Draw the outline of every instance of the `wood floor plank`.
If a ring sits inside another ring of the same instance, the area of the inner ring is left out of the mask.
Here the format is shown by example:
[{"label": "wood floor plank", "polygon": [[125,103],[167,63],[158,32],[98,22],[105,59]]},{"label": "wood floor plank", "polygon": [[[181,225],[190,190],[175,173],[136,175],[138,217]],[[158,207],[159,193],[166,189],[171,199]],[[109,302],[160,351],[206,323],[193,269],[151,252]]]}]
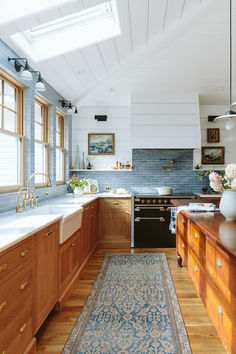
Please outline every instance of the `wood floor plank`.
[{"label": "wood floor plank", "polygon": [[190,277],[186,269],[178,267],[176,261],[176,249],[97,249],[91,256],[87,265],[81,274],[71,295],[61,313],[51,313],[38,333],[37,338],[37,354],[59,354],[61,351],[76,321],[77,317],[81,311],[96,279],[97,274],[103,261],[103,257],[105,253],[141,253],[145,252],[154,253],[166,253],[167,258],[176,292],[189,338],[190,344],[193,354],[209,354],[224,354],[226,352],[209,317],[205,308],[201,300],[198,296]]}]

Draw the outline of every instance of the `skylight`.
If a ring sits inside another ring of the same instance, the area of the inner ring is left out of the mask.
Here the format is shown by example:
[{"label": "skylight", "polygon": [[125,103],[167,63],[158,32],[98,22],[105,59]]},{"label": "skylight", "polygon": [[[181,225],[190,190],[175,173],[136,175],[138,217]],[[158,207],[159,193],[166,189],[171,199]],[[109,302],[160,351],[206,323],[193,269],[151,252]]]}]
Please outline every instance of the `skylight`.
[{"label": "skylight", "polygon": [[42,61],[74,50],[80,48],[120,35],[120,28],[118,14],[115,0],[111,0],[90,8],[41,25],[13,35],[12,38],[21,49],[36,62]]},{"label": "skylight", "polygon": [[42,0],[38,1],[28,0],[23,0],[19,1],[13,0],[8,0],[6,1],[1,1],[0,18],[0,26],[13,21],[39,12],[43,10],[58,6],[66,2],[68,2],[68,0]]}]

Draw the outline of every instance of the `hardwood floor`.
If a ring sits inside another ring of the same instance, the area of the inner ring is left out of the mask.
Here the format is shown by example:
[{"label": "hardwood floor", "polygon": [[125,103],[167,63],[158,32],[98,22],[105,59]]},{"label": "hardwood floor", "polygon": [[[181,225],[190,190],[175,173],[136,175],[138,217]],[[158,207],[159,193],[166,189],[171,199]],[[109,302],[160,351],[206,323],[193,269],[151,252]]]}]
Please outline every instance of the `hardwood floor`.
[{"label": "hardwood floor", "polygon": [[121,253],[160,252],[165,252],[167,256],[168,261],[175,288],[186,327],[192,351],[194,354],[207,353],[222,354],[226,352],[210,319],[201,300],[198,296],[186,268],[177,268],[176,253],[175,249],[106,249],[97,249],[91,257],[87,265],[83,271],[72,294],[61,313],[52,313],[42,327],[38,333],[37,344],[37,354],[51,354],[60,353],[78,316],[82,309],[91,290],[102,262],[104,253]]}]

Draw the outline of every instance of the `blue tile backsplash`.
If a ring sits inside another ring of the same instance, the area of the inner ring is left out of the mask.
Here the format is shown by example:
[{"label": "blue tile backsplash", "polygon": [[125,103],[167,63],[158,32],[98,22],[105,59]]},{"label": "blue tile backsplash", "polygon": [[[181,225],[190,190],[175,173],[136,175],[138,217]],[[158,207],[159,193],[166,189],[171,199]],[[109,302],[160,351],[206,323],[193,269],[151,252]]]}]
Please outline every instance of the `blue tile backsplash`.
[{"label": "blue tile backsplash", "polygon": [[[199,180],[198,175],[198,171],[193,171],[193,150],[187,149],[180,149],[176,150],[172,149],[164,150],[152,150],[132,149],[132,157],[133,171],[129,172],[116,171],[112,172],[108,171],[89,171],[71,172],[71,175],[76,174],[85,178],[97,179],[99,184],[99,190],[104,191],[106,186],[110,186],[113,190],[122,187],[132,192],[138,191],[143,193],[156,192],[155,187],[163,186],[165,184],[174,188],[175,188],[174,193],[200,193],[203,187],[208,187],[210,190],[208,177],[203,177],[202,181]],[[170,166],[170,160],[174,160],[175,162],[171,172],[161,170],[162,166]]]}]

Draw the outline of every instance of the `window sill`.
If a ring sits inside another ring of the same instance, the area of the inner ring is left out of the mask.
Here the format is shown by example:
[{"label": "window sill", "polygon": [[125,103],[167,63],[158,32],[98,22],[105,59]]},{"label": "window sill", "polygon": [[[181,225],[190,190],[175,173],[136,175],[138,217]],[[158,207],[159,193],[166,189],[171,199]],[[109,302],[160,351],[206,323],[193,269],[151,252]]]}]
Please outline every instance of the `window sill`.
[{"label": "window sill", "polygon": [[56,184],[56,186],[62,185],[66,185],[65,181],[57,181]]},{"label": "window sill", "polygon": [[0,194],[5,194],[14,192],[18,192],[20,188],[25,187],[22,185],[18,185],[14,186],[8,186],[0,187]]}]

